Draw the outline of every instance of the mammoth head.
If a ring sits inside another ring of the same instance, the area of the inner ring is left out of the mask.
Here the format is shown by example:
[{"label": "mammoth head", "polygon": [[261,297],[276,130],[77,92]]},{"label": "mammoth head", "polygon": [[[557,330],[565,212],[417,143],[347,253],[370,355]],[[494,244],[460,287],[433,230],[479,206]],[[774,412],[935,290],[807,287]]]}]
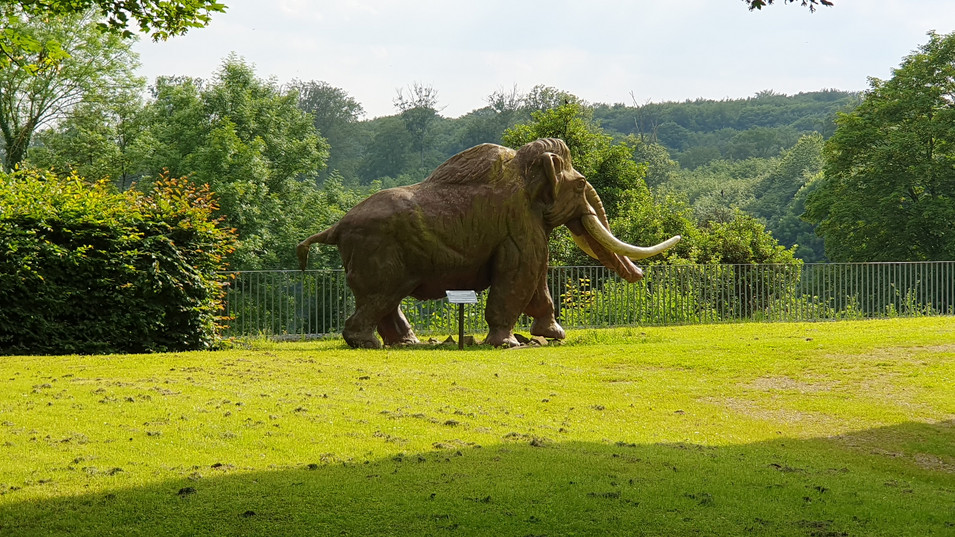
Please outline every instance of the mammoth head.
[{"label": "mammoth head", "polygon": [[545,203],[544,217],[547,225],[553,227],[565,224],[571,232],[575,243],[586,253],[617,273],[631,283],[642,278],[644,273],[630,260],[638,260],[661,253],[681,240],[679,235],[651,247],[639,247],[620,241],[611,232],[603,205],[593,186],[572,166],[569,148],[561,139],[541,139],[523,146],[515,156],[523,173],[530,193]]}]

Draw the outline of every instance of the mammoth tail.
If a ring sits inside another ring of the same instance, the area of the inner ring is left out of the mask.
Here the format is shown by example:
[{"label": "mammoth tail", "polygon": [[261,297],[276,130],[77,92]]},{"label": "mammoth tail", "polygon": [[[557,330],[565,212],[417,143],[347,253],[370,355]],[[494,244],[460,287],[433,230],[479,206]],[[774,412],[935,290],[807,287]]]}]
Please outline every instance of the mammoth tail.
[{"label": "mammoth tail", "polygon": [[298,244],[296,248],[296,251],[301,270],[304,271],[307,266],[309,252],[311,245],[316,243],[329,244],[335,244],[333,237],[333,231],[335,230],[335,226],[333,226],[320,233],[311,236]]}]

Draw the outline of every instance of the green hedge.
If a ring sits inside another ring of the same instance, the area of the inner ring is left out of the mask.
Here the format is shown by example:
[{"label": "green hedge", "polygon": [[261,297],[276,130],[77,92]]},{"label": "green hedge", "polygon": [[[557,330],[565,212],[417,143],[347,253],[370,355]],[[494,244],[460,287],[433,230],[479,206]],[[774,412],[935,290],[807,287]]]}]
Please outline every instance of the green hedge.
[{"label": "green hedge", "polygon": [[216,344],[222,305],[224,256],[235,248],[235,231],[222,228],[215,214],[217,208],[208,188],[197,188],[185,180],[161,176],[147,193],[134,190],[119,192],[105,183],[91,184],[76,176],[62,178],[40,171],[21,171],[0,175],[0,354],[52,354],[174,351],[208,348]]}]

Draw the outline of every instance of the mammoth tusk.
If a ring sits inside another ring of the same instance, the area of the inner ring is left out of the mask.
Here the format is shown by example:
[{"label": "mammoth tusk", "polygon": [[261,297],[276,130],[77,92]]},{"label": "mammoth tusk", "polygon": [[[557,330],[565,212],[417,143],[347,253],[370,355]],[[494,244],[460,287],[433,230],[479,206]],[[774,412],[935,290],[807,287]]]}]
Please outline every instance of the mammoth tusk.
[{"label": "mammoth tusk", "polygon": [[572,233],[571,236],[576,245],[583,251],[593,258],[600,260],[596,254],[587,242],[583,237]]},{"label": "mammoth tusk", "polygon": [[609,223],[602,202],[593,186],[588,182],[586,186],[586,197],[587,201],[594,210],[599,218],[602,225],[607,229],[609,229]]},{"label": "mammoth tusk", "polygon": [[584,215],[581,220],[585,228],[591,236],[603,246],[609,250],[620,255],[624,255],[634,260],[646,258],[662,252],[673,246],[681,240],[681,236],[678,235],[656,245],[649,247],[641,247],[628,244],[621,241],[612,235],[612,233],[601,225],[600,220],[596,215]]}]

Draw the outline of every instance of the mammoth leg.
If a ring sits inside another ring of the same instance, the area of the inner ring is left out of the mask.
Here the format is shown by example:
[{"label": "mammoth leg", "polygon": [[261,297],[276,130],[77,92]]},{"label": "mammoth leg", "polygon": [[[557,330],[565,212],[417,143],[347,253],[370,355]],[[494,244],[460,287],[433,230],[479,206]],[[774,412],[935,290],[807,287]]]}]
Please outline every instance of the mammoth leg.
[{"label": "mammoth leg", "polygon": [[[401,300],[411,292],[418,283],[406,276],[401,264],[396,261],[400,257],[395,240],[386,245],[377,240],[357,249],[354,245],[359,242],[355,239],[347,249],[342,250],[343,263],[346,269],[346,281],[355,298],[355,312],[346,321],[342,334],[349,346],[357,348],[379,348],[383,345],[375,334],[376,327],[387,345],[394,344],[408,338],[415,339],[410,325],[398,308]],[[364,252],[375,252],[374,256]]]},{"label": "mammoth leg", "polygon": [[[492,284],[488,297],[485,313],[485,318],[489,327],[489,331],[484,343],[488,345],[513,347],[520,345],[513,333],[513,328],[517,321],[521,312],[522,306],[526,301],[526,297],[514,297],[515,293],[510,293],[502,291],[496,291],[496,287]],[[516,308],[510,304],[519,302]]]},{"label": "mammoth leg", "polygon": [[564,329],[556,322],[554,304],[547,283],[547,273],[546,268],[542,273],[535,294],[523,312],[535,319],[531,327],[531,335],[540,336],[551,339],[564,339],[566,335]]},{"label": "mammoth leg", "polygon": [[393,346],[396,345],[408,345],[420,343],[419,342],[410,324],[399,307],[396,308],[380,320],[378,324],[378,332],[381,336],[385,345]]},{"label": "mammoth leg", "polygon": [[372,295],[356,295],[356,311],[346,320],[342,335],[348,345],[354,348],[381,348],[382,344],[375,334],[375,329],[383,319],[389,316],[397,309],[400,299],[389,295],[376,294]]},{"label": "mammoth leg", "polygon": [[[536,268],[541,263],[534,263],[532,259],[527,258],[533,254],[531,250],[522,253],[516,248],[500,251],[493,271],[495,275],[492,279],[485,310],[485,318],[489,327],[489,334],[483,343],[495,346],[518,346],[519,344],[513,333],[513,329],[520,315],[528,306],[537,290],[536,288],[539,278]],[[535,272],[528,273],[531,266]]]}]

